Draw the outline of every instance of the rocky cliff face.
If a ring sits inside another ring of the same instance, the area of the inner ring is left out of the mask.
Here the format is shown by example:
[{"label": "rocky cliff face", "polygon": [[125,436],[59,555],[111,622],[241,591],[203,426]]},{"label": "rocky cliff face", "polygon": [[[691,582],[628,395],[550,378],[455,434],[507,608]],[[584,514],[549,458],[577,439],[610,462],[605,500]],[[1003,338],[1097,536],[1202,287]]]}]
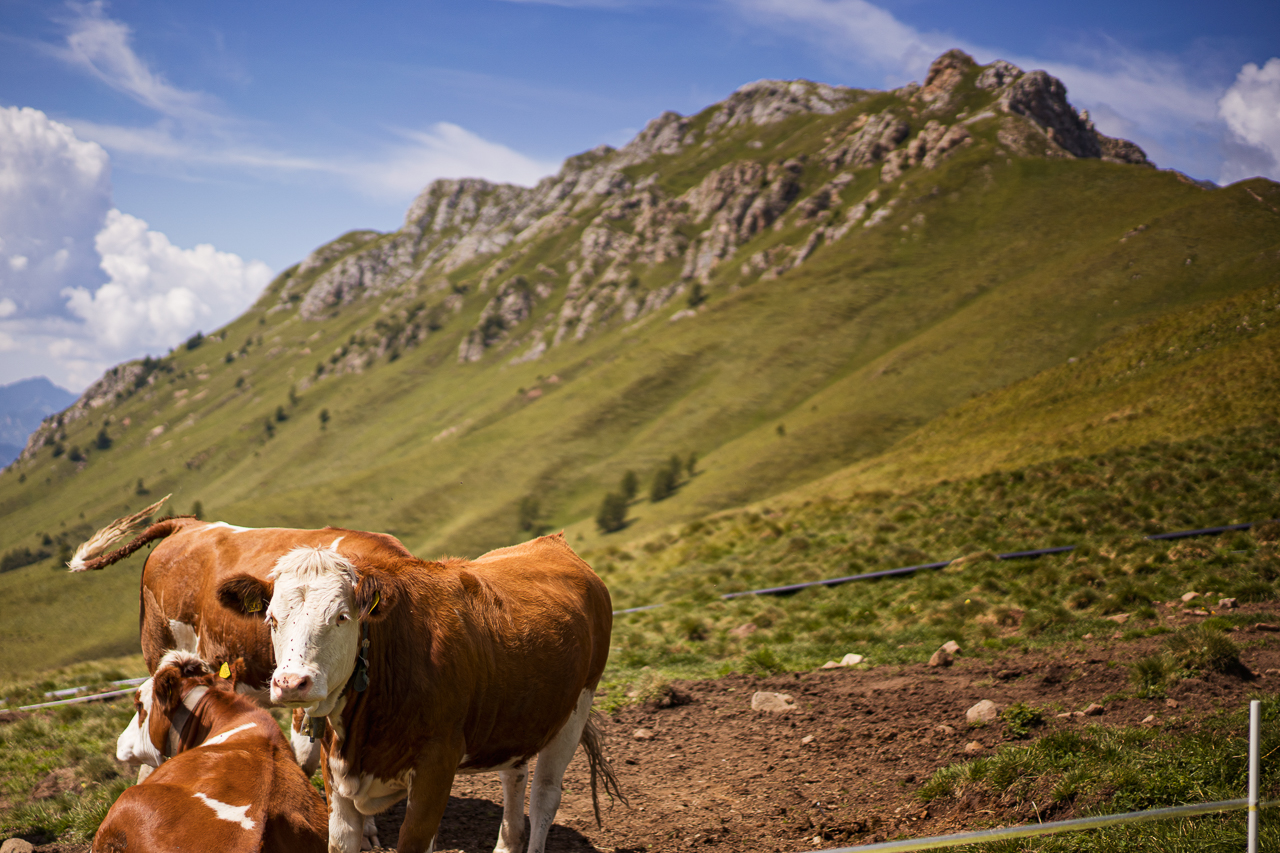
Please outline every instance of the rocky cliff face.
[{"label": "rocky cliff face", "polygon": [[[804,263],[822,247],[877,227],[899,214],[899,188],[973,146],[987,146],[993,156],[1090,158],[1150,166],[1140,147],[1099,134],[1087,115],[1070,106],[1064,84],[1042,71],[1026,72],[1002,60],[983,67],[955,49],[935,60],[924,81],[884,94],[802,81],[757,80],[693,117],[664,112],[621,149],[602,146],[566,160],[560,171],[529,188],[465,179],[435,181],[416,198],[396,233],[354,232],[318,249],[272,285],[270,312],[293,312],[299,322],[314,323],[371,300],[379,301],[379,316],[323,361],[306,384],[336,373],[357,372],[437,334],[458,335],[457,360],[465,364],[496,356],[525,362],[614,323],[637,323],[683,295],[692,309],[710,289],[776,278]],[[72,417],[148,379],[126,364],[94,386],[68,415]],[[788,141],[807,131],[820,141],[799,152]]]}]

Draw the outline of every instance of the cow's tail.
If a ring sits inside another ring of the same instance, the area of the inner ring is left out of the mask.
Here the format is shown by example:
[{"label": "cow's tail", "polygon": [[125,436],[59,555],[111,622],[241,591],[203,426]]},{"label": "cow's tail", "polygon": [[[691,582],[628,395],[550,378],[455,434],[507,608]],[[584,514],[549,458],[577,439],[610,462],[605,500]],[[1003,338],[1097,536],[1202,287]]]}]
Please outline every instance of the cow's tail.
[{"label": "cow's tail", "polygon": [[596,720],[597,715],[594,713],[589,716],[581,738],[581,743],[587,755],[590,773],[593,808],[598,827],[602,825],[598,796],[599,781],[603,779],[603,786],[606,793],[626,805],[629,803],[621,790],[615,773],[604,752],[603,744],[604,736]]},{"label": "cow's tail", "polygon": [[105,553],[110,548],[138,531],[148,519],[171,495],[167,495],[158,501],[134,514],[115,520],[97,532],[77,548],[67,566],[73,573],[101,569],[130,555],[147,543],[164,538],[189,523],[187,519],[170,519],[151,525],[142,534],[126,545],[111,553]]}]

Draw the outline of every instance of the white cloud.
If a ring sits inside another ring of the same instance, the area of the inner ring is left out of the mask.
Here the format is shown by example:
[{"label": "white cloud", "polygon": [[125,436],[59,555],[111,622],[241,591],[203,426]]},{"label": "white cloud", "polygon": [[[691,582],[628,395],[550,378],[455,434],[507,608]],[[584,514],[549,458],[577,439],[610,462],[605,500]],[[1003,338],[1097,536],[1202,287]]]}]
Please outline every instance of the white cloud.
[{"label": "white cloud", "polygon": [[170,84],[137,56],[130,46],[131,32],[128,26],[105,15],[103,1],[96,0],[87,4],[70,4],[77,15],[67,22],[66,47],[60,52],[64,59],[88,71],[109,86],[164,115],[192,120],[216,121],[209,97],[200,93],[185,91]]},{"label": "white cloud", "polygon": [[70,281],[92,282],[101,279],[93,241],[111,204],[110,168],[107,154],[98,144],[78,140],[71,129],[33,108],[0,108],[0,256],[6,261],[0,269],[0,298],[15,304],[15,311],[33,317],[62,311],[58,291]]},{"label": "white cloud", "polygon": [[1222,179],[1226,182],[1259,175],[1280,179],[1280,58],[1271,58],[1261,69],[1254,63],[1245,64],[1233,84],[1218,102],[1219,113],[1236,139],[1236,145],[1229,147],[1229,157],[1223,169]]},{"label": "white cloud", "polygon": [[0,383],[44,373],[66,387],[82,388],[117,361],[163,351],[199,330],[210,331],[241,313],[269,282],[272,271],[259,261],[249,262],[207,244],[182,250],[141,220],[111,208],[110,163],[106,152],[96,144],[78,139],[72,129],[35,109],[0,108],[0,260],[0,351],[7,353],[0,365]]},{"label": "white cloud", "polygon": [[428,131],[401,131],[400,135],[411,143],[393,148],[377,162],[333,166],[334,170],[349,173],[363,189],[393,195],[416,194],[431,181],[440,178],[482,177],[488,180],[530,186],[559,168],[559,162],[537,161],[498,143],[489,141],[455,124],[440,121]]},{"label": "white cloud", "polygon": [[210,330],[236,317],[269,283],[272,271],[259,261],[245,262],[235,254],[220,252],[206,243],[189,250],[173,246],[164,234],[148,230],[146,222],[113,209],[95,242],[110,280],[94,291],[76,286],[64,290],[71,311],[84,320],[92,340],[100,352],[118,354],[124,357],[175,345],[198,330]]}]

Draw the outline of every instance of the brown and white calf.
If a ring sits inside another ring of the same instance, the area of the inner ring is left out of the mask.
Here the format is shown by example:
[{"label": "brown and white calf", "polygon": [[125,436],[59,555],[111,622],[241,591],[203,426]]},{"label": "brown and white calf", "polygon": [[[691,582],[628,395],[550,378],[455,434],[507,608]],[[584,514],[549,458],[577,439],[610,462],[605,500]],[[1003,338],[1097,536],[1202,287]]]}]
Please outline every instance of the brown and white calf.
[{"label": "brown and white calf", "polygon": [[388,552],[334,531],[326,547],[299,547],[279,559],[266,585],[249,573],[223,582],[223,599],[270,600],[266,613],[278,666],[271,683],[271,701],[326,719],[324,774],[330,802],[329,850],[353,853],[358,847],[363,815],[375,814],[407,795],[408,804],[397,847],[403,853],[431,851],[455,774],[497,770],[503,786],[504,810],[496,851],[516,853],[524,844],[524,799],[530,759],[537,757],[530,798],[528,853],[542,853],[561,798],[562,773],[581,742],[591,763],[593,799],[598,777],[613,794],[619,792],[590,719],[592,700],[608,656],[612,621],[610,597],[603,583],[558,534],[489,553],[473,561],[458,559],[430,562]]},{"label": "brown and white calf", "polygon": [[94,838],[91,853],[165,853],[176,850],[209,851],[255,851],[317,853],[326,850],[327,813],[324,801],[295,761],[292,750],[272,716],[215,675],[206,663],[189,652],[171,652],[163,657],[154,675],[135,692],[136,715],[118,741],[117,758],[158,767],[144,782],[125,790],[109,811]]}]

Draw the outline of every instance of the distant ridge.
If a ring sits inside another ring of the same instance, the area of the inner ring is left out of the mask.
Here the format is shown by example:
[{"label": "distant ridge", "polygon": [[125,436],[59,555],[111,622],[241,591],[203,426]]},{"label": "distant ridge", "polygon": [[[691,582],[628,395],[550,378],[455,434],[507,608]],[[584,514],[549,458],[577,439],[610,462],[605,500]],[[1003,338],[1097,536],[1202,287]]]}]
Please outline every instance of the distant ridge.
[{"label": "distant ridge", "polygon": [[77,395],[55,385],[45,377],[36,377],[0,386],[0,467],[6,466],[18,457],[30,436],[40,425],[45,418],[63,410],[77,399]]}]

